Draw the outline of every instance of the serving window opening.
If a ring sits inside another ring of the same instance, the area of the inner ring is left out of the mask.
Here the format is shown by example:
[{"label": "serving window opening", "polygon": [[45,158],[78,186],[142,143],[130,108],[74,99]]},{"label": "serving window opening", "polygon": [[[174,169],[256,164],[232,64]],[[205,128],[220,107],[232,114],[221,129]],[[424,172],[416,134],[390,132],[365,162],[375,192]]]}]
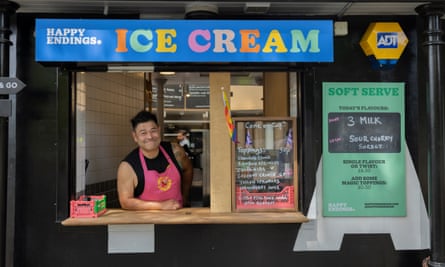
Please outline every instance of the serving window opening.
[{"label": "serving window opening", "polygon": [[[138,72],[75,72],[73,76],[73,87],[75,91],[75,139],[75,186],[73,194],[77,198],[83,195],[97,195],[106,194],[108,208],[120,208],[116,187],[116,174],[119,163],[135,146],[131,136],[130,119],[140,110],[145,109],[157,114],[162,128],[163,140],[177,142],[176,137],[180,130],[186,130],[190,143],[190,157],[193,163],[194,174],[191,192],[191,207],[211,207],[211,188],[210,159],[212,151],[210,139],[211,134],[210,119],[212,112],[209,99],[210,91],[209,73],[201,72],[178,72],[169,74]],[[272,81],[264,72],[231,72],[230,77],[230,103],[232,117],[264,117],[273,112],[274,105],[268,104],[267,97],[276,97],[280,90],[271,93],[271,84],[283,84],[287,88],[283,92],[285,100],[286,112],[283,116],[297,117],[297,99],[298,77],[297,73],[285,73],[283,81]]]}]

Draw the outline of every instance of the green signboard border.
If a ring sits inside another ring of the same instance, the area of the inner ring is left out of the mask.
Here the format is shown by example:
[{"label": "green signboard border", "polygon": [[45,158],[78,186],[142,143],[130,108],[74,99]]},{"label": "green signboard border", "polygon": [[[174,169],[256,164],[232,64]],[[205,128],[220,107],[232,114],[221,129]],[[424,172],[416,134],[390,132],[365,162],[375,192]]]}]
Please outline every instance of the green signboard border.
[{"label": "green signboard border", "polygon": [[405,83],[333,82],[324,82],[323,87],[323,154],[322,158],[323,168],[322,188],[323,210],[323,216],[339,216],[343,217],[360,216],[406,216],[405,133],[405,102],[404,97]]}]

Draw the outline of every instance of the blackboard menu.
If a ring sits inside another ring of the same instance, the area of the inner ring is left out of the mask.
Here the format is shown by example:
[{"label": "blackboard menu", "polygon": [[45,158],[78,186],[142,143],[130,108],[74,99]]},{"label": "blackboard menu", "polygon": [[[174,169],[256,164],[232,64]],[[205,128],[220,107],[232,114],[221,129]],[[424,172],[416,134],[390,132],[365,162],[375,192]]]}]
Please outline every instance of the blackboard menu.
[{"label": "blackboard menu", "polygon": [[296,177],[297,177],[295,132],[296,132],[295,122],[293,118],[287,117],[283,118],[234,118],[238,142],[234,144],[234,161],[233,165],[234,188],[234,211],[240,211],[271,210],[296,209]]},{"label": "blackboard menu", "polygon": [[190,84],[188,87],[189,96],[186,99],[186,108],[191,109],[208,109],[209,107],[209,95],[210,89],[208,85],[194,85]]},{"label": "blackboard menu", "polygon": [[344,113],[332,112],[328,114],[328,119],[329,153],[399,153],[401,148],[400,113],[382,113]]},{"label": "blackboard menu", "polygon": [[[172,84],[174,85],[167,84],[164,88],[164,108],[181,109],[209,109],[209,85],[186,85]],[[157,87],[153,87],[153,107],[157,108]],[[186,88],[184,91],[184,85]]]},{"label": "blackboard menu", "polygon": [[[176,108],[183,109],[184,107],[184,99],[182,87],[178,85],[166,85],[164,88],[164,108]],[[157,87],[153,87],[153,107],[157,108]]]}]

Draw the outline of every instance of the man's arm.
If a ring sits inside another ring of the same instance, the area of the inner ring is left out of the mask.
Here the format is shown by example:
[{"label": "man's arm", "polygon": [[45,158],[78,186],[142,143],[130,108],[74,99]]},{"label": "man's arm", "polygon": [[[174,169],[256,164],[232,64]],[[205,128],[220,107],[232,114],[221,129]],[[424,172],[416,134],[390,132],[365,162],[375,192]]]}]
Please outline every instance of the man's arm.
[{"label": "man's arm", "polygon": [[134,189],[137,184],[137,178],[135,173],[132,167],[126,162],[121,162],[118,168],[117,179],[117,188],[119,199],[120,204],[123,209],[134,210],[175,210],[181,207],[176,200],[172,199],[164,201],[145,201],[134,197]]},{"label": "man's arm", "polygon": [[193,165],[191,161],[185,152],[185,151],[179,144],[172,142],[172,149],[176,159],[181,167],[182,169],[182,179],[181,184],[182,188],[183,204],[184,207],[189,207],[190,205],[190,193],[192,185],[193,175]]}]

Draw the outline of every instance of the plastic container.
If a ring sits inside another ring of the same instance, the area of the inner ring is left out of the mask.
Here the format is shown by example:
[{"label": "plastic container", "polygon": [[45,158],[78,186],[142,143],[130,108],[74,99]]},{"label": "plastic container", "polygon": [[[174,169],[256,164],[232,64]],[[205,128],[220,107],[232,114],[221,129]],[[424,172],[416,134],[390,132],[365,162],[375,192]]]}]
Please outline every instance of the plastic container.
[{"label": "plastic container", "polygon": [[81,195],[78,200],[70,200],[70,218],[95,218],[100,216],[106,212],[106,195],[91,195],[87,196],[85,195]]}]

